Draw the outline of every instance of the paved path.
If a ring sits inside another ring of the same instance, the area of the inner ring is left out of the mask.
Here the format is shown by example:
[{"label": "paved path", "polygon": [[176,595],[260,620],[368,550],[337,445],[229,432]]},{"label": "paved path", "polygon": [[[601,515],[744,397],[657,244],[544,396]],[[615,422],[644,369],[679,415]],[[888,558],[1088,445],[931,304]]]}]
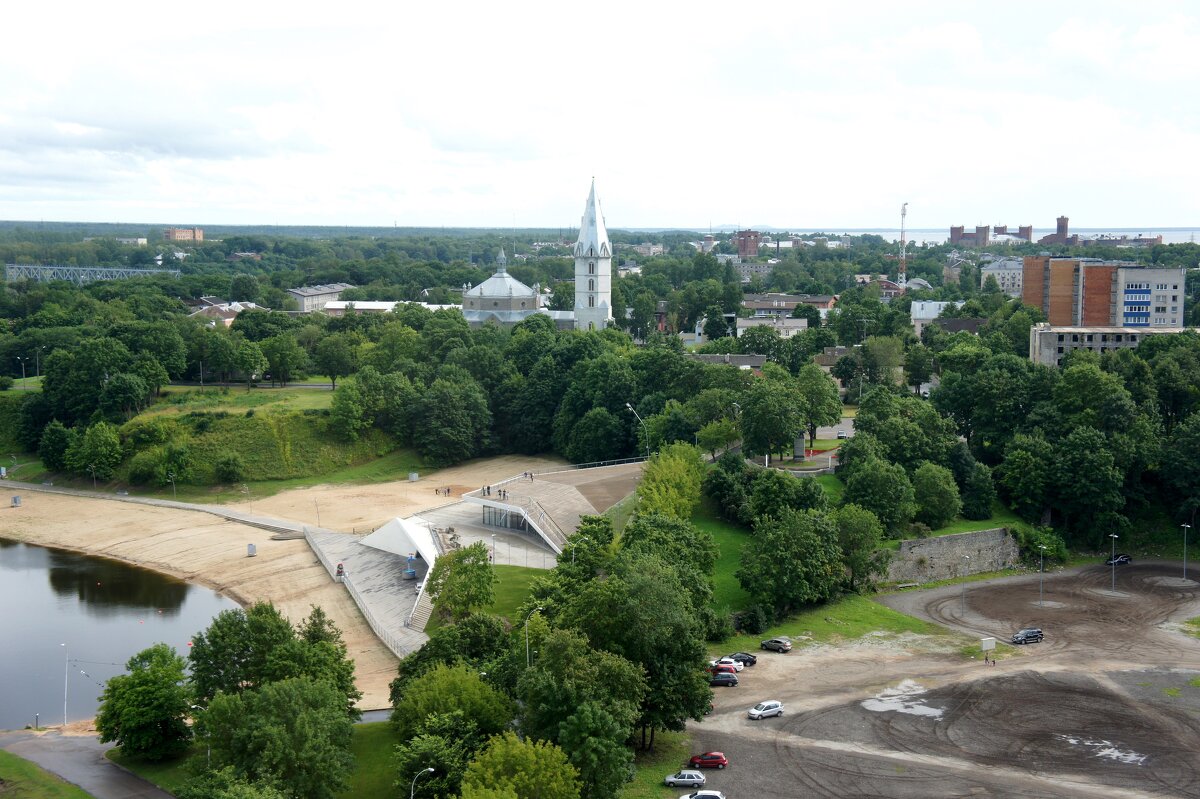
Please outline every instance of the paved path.
[{"label": "paved path", "polygon": [[36,733],[24,731],[0,733],[0,748],[35,763],[44,769],[79,787],[97,799],[173,799],[172,795],[107,760],[103,755],[112,745],[100,743],[95,735],[63,735],[56,731]]}]

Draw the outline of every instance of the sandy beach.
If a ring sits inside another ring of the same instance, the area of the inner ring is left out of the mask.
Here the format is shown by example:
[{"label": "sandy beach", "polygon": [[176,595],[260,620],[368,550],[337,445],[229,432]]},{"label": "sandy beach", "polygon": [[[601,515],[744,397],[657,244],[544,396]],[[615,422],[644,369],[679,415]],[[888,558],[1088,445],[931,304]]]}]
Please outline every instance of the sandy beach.
[{"label": "sandy beach", "polygon": [[[20,508],[0,508],[0,535],[21,541],[113,558],[213,588],[243,605],[268,600],[295,622],[305,617],[313,604],[321,606],[341,630],[356,669],[356,681],[363,694],[360,706],[365,709],[388,708],[388,684],[396,673],[397,659],[378,641],[345,589],[332,581],[304,540],[274,541],[268,531],[218,518],[208,513],[156,507],[120,501],[25,491]],[[411,483],[406,480],[372,485],[330,485],[294,490],[229,506],[257,515],[315,524],[319,507],[322,527],[343,532],[369,532],[395,516],[405,516],[448,503],[463,493],[530,470],[560,468],[563,462],[545,458],[505,456],[438,471]],[[435,493],[435,488],[452,487],[450,498]],[[257,557],[247,557],[247,544],[256,544]]]}]

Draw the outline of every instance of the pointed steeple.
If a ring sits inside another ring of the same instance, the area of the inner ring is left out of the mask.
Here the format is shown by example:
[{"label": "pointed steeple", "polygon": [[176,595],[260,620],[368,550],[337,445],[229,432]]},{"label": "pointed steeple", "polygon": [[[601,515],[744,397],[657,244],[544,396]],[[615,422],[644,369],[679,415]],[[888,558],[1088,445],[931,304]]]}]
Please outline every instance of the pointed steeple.
[{"label": "pointed steeple", "polygon": [[596,197],[594,177],[581,222],[579,235],[574,252],[575,257],[609,257],[611,253],[611,247],[599,202]]},{"label": "pointed steeple", "polygon": [[507,258],[504,250],[502,247],[496,260],[497,266],[497,273],[502,274],[506,272]]}]

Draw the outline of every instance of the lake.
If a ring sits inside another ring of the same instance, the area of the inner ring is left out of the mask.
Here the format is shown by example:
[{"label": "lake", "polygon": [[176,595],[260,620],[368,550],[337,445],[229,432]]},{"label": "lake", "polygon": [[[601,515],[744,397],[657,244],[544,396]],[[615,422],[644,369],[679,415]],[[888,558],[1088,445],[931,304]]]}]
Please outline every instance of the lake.
[{"label": "lake", "polygon": [[37,713],[43,726],[63,723],[65,674],[68,721],[94,718],[106,679],[123,672],[128,658],[159,641],[166,643],[186,658],[191,637],[206,628],[218,612],[239,607],[236,603],[214,591],[114,561],[0,539],[0,729],[17,729],[33,725]]}]

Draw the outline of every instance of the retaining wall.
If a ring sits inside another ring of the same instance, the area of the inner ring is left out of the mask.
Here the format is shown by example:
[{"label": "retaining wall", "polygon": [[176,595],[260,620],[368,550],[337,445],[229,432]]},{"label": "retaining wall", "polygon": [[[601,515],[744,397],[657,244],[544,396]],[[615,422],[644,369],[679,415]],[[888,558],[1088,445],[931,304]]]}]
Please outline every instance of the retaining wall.
[{"label": "retaining wall", "polygon": [[1019,558],[1019,546],[1006,528],[1001,528],[929,538],[902,541],[898,552],[894,552],[885,579],[887,583],[922,583],[954,578],[968,574],[1000,570],[1016,565]]}]

